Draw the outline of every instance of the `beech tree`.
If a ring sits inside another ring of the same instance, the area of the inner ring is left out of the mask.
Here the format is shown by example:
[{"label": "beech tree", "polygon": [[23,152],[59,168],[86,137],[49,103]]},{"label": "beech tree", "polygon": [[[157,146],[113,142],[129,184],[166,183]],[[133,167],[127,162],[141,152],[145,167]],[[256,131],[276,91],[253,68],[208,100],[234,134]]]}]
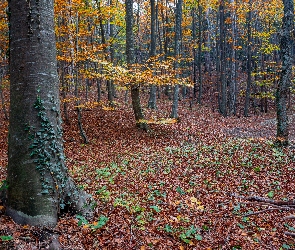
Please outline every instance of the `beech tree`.
[{"label": "beech tree", "polygon": [[[152,57],[156,56],[156,23],[157,19],[156,12],[155,0],[150,0],[151,12],[151,23],[150,28],[151,32],[150,37],[151,42],[150,43],[150,57]],[[150,94],[148,103],[148,107],[152,109],[157,109],[156,100],[156,93],[157,89],[156,85],[152,85],[150,89]]]},{"label": "beech tree", "polygon": [[[177,72],[179,67],[178,58],[179,60],[180,55],[182,34],[181,34],[182,14],[182,4],[183,4],[182,0],[178,0],[176,4],[175,15],[175,38],[174,36],[175,41],[174,48],[175,59],[175,64],[176,78],[179,78],[179,73]],[[173,101],[171,113],[170,117],[173,118],[178,118],[178,106],[179,90],[179,86],[177,83],[174,87],[173,96]]]},{"label": "beech tree", "polygon": [[59,87],[57,70],[55,36],[54,29],[54,21],[53,0],[42,1],[36,0],[9,0],[10,28],[10,115],[9,136],[7,190],[7,213],[16,223],[43,226],[53,226],[57,223],[58,217],[62,212],[69,210],[86,214],[91,212],[90,206],[86,206],[88,195],[76,187],[69,175],[64,161],[59,96]]},{"label": "beech tree", "polygon": [[250,0],[248,4],[249,4],[248,18],[247,23],[247,81],[246,92],[244,110],[244,116],[247,117],[249,112],[250,99],[251,89],[251,80],[252,62],[252,57],[251,53],[252,45],[251,47],[252,39],[251,28],[252,10],[251,11],[252,5],[252,0]]},{"label": "beech tree", "polygon": [[220,63],[219,61],[220,84],[219,88],[220,88],[219,104],[219,108],[220,112],[223,116],[227,116],[227,91],[226,74],[225,70],[226,70],[225,60],[226,54],[226,40],[225,19],[225,12],[224,8],[225,6],[225,2],[226,1],[222,0],[220,1],[219,10],[220,33],[219,36],[219,47],[220,53],[219,57]]},{"label": "beech tree", "polygon": [[[126,55],[127,63],[130,70],[135,61],[134,54],[134,47],[133,26],[133,0],[127,0],[125,1],[126,7]],[[136,121],[137,126],[140,128],[144,130],[148,130],[149,129],[147,123],[141,121],[145,120],[144,119],[144,116],[141,105],[140,100],[140,88],[139,84],[132,84],[131,82],[131,94],[133,110]]]},{"label": "beech tree", "polygon": [[277,89],[276,94],[277,121],[277,140],[280,144],[284,145],[288,145],[288,133],[289,135],[288,126],[287,106],[288,91],[291,85],[292,65],[293,58],[292,57],[292,51],[294,35],[294,0],[284,0],[284,14],[282,26],[280,48],[281,46],[281,51],[282,65],[280,78]]}]

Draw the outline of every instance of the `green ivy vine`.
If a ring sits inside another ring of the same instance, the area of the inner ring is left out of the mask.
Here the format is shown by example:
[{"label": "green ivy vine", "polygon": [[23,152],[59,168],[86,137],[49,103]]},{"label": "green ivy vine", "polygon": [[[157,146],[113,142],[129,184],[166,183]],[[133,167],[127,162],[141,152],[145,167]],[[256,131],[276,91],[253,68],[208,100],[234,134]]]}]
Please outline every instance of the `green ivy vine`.
[{"label": "green ivy vine", "polygon": [[[61,171],[62,163],[65,159],[61,142],[62,140],[62,129],[58,124],[56,127],[53,125],[48,117],[44,103],[40,96],[37,96],[36,100],[34,104],[34,108],[38,111],[37,116],[40,123],[41,127],[38,131],[33,127],[27,125],[25,129],[29,134],[29,138],[32,142],[29,148],[31,149],[30,156],[32,158],[34,158],[34,163],[36,163],[36,168],[39,172],[41,177],[42,189],[41,194],[49,194],[50,190],[54,192],[54,188],[61,192],[65,186],[66,178]],[[56,106],[57,106],[53,96],[49,94],[48,95],[50,102],[54,104],[50,111],[55,112],[59,118],[59,112]],[[55,181],[55,186],[53,187],[50,185],[51,181],[46,177],[46,173],[50,173],[51,177]],[[62,200],[60,203],[60,208],[63,209],[65,205]]]}]

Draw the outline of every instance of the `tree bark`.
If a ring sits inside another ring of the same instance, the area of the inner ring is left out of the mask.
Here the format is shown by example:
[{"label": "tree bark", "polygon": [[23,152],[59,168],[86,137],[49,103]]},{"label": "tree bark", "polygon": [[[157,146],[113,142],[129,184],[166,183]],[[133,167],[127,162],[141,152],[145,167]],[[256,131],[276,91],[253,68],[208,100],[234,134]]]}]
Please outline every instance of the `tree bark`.
[{"label": "tree bark", "polygon": [[287,109],[288,91],[291,85],[292,69],[292,51],[294,35],[294,0],[284,0],[284,15],[283,19],[281,37],[280,46],[280,50],[282,61],[282,65],[280,78],[277,89],[276,94],[277,121],[277,142],[282,145],[287,145],[289,132],[288,127],[288,120]]},{"label": "tree bark", "polygon": [[54,26],[53,1],[23,0],[9,0],[9,9],[11,13],[10,21],[10,114],[8,160],[8,173],[7,180],[8,184],[7,197],[7,213],[16,223],[40,226],[52,226],[56,225],[59,214],[69,209],[75,212],[91,212],[89,205],[83,208],[88,196],[76,187],[73,181],[69,176],[64,161],[59,96],[59,88],[57,70]]}]

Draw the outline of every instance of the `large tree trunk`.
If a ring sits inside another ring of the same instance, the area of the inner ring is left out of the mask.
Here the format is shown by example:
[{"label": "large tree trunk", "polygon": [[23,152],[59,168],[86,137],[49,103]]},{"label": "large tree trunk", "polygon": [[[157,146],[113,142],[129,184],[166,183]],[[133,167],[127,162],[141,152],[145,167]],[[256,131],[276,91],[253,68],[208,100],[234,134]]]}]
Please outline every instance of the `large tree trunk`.
[{"label": "large tree trunk", "polygon": [[282,145],[288,145],[288,135],[289,133],[288,128],[288,124],[287,107],[286,109],[287,101],[288,91],[290,87],[292,74],[292,51],[294,35],[294,4],[293,0],[284,0],[284,14],[282,28],[280,47],[281,51],[280,50],[282,61],[282,66],[280,78],[277,89],[276,94],[277,121],[277,142]]},{"label": "large tree trunk", "polygon": [[[133,28],[133,0],[127,0],[125,1],[126,5],[126,54],[128,67],[131,68],[133,63],[135,62],[134,53],[134,49]],[[137,85],[132,85],[132,82],[131,85],[131,92],[132,104],[135,117],[137,126],[145,130],[149,130],[147,123],[144,122],[144,117],[141,106],[140,99],[140,95],[139,86]]]},{"label": "large tree trunk", "polygon": [[33,0],[29,1],[23,0],[9,0],[9,6],[11,14],[10,19],[10,114],[8,164],[7,214],[13,218],[17,223],[42,226],[53,226],[57,223],[58,215],[66,209],[86,212],[83,207],[88,196],[77,188],[68,174],[64,161],[59,96],[59,88],[57,72],[55,39],[53,15],[53,0],[43,1]]}]

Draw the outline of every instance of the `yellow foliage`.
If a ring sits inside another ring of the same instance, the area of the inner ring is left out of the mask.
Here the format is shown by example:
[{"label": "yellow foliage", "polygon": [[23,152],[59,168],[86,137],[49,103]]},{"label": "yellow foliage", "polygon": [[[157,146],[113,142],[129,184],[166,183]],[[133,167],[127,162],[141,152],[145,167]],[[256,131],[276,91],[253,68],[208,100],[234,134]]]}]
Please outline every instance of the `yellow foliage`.
[{"label": "yellow foliage", "polygon": [[107,106],[103,106],[102,109],[106,111],[113,111],[116,109],[113,107]]},{"label": "yellow foliage", "polygon": [[146,120],[142,119],[137,122],[139,123],[155,124],[173,124],[178,122],[178,120],[174,118],[161,118],[157,120],[157,119]]}]

